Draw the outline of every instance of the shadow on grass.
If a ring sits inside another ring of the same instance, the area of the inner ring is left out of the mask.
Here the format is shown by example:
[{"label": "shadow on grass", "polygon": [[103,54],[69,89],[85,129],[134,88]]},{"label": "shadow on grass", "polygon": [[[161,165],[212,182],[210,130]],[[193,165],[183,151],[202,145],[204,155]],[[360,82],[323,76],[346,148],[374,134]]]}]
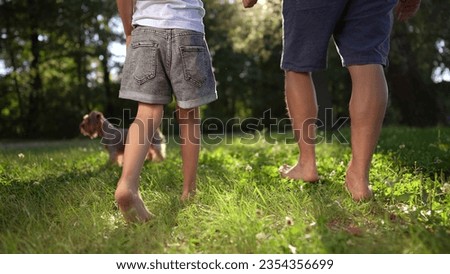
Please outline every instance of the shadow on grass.
[{"label": "shadow on grass", "polygon": [[389,226],[389,214],[375,201],[357,204],[353,202],[343,186],[325,180],[317,184],[311,184],[305,183],[303,188],[311,198],[316,215],[314,217],[316,221],[315,228],[319,234],[323,246],[327,253],[334,254],[361,254],[384,253],[401,253],[401,247],[392,242],[392,236],[387,234],[379,227],[383,222]]},{"label": "shadow on grass", "polygon": [[450,176],[450,127],[422,128],[400,127],[385,127],[382,131],[376,152],[390,156],[398,164],[416,171],[420,171],[431,175],[443,173],[446,177]]},{"label": "shadow on grass", "polygon": [[[4,240],[0,245],[1,253],[47,253],[52,248],[46,249],[40,249],[38,242],[44,239],[37,239],[45,233],[51,233],[52,229],[71,221],[76,222],[76,216],[71,216],[61,217],[61,212],[67,210],[69,207],[74,208],[86,206],[86,200],[79,200],[80,188],[86,188],[87,180],[79,178],[87,178],[93,176],[99,172],[98,169],[84,172],[65,172],[64,174],[56,175],[52,174],[38,179],[29,180],[9,179],[9,184],[0,184],[0,199],[2,202],[0,208],[0,237]],[[10,235],[9,241],[5,241],[4,235]],[[76,199],[72,194],[77,193]],[[70,235],[70,230],[66,232]]]},{"label": "shadow on grass", "polygon": [[[173,250],[172,243],[177,241],[173,237],[173,232],[178,226],[180,212],[190,203],[183,203],[179,200],[182,190],[181,160],[178,154],[179,148],[173,144],[169,144],[167,148],[167,157],[165,161],[158,163],[150,162],[146,161],[140,175],[140,188],[141,195],[148,209],[155,217],[148,222],[141,224],[126,224],[115,203],[112,209],[112,215],[115,220],[115,228],[107,232],[107,238],[98,249],[91,247],[91,252],[98,253],[144,254],[158,254],[171,252]],[[113,195],[122,168],[116,166],[112,169],[118,173],[115,178],[108,180],[108,187],[112,190],[111,201],[115,201]]]},{"label": "shadow on grass", "polygon": [[322,244],[327,253],[334,254],[389,254],[422,253],[440,254],[450,252],[449,232],[447,227],[436,222],[420,222],[416,215],[421,213],[411,213],[401,216],[396,207],[391,205],[397,201],[387,201],[380,197],[364,202],[354,202],[342,185],[324,180],[317,184],[304,183],[303,189],[310,197],[313,204],[316,222],[315,229],[319,233]]},{"label": "shadow on grass", "polygon": [[[375,188],[375,199],[364,203],[357,203],[353,201],[342,185],[325,180],[319,185],[305,184],[304,188],[310,196],[315,208],[320,209],[313,211],[322,213],[315,216],[317,228],[320,232],[323,244],[326,250],[331,253],[450,253],[450,243],[447,239],[450,235],[450,230],[445,224],[450,216],[449,211],[448,193],[444,191],[444,184],[448,184],[450,173],[450,128],[419,129],[415,128],[387,127],[382,132],[374,159],[375,166],[371,172],[372,183]],[[348,131],[344,131],[344,135],[350,140]],[[327,188],[333,189],[337,187],[338,191],[331,191]]]}]

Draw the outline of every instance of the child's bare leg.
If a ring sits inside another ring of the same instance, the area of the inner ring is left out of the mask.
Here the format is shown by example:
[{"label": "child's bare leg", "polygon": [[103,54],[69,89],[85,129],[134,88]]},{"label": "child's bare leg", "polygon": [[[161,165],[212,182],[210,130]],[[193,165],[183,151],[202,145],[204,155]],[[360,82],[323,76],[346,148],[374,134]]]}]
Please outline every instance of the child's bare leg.
[{"label": "child's bare leg", "polygon": [[292,123],[294,134],[297,141],[300,153],[297,164],[292,167],[285,164],[279,168],[282,177],[293,179],[297,179],[312,182],[319,180],[316,164],[315,153],[315,136],[316,138],[315,126],[317,115],[317,105],[314,87],[310,73],[299,73],[286,70],[285,83],[286,103]]},{"label": "child's bare leg", "polygon": [[199,107],[187,109],[177,108],[178,116],[178,120],[180,127],[180,139],[181,153],[183,165],[183,191],[180,199],[183,201],[188,199],[190,196],[195,194],[196,186],[196,178],[199,155],[201,135],[200,126],[200,118]]},{"label": "child's bare leg", "polygon": [[115,198],[122,213],[126,221],[131,222],[144,222],[149,220],[152,216],[145,206],[139,192],[139,178],[150,144],[155,131],[159,127],[162,117],[163,109],[163,105],[154,105],[139,103],[137,115],[128,132],[127,140],[124,155],[122,174],[119,180],[115,193]]},{"label": "child's bare leg", "polygon": [[381,130],[387,103],[387,96],[388,90],[382,66],[380,65],[362,65],[360,66],[349,66],[349,71],[352,78],[352,94],[350,102],[352,158],[347,170],[346,177],[346,186],[355,201],[359,201],[372,197],[372,193],[369,187],[369,172],[373,153],[377,143]]}]

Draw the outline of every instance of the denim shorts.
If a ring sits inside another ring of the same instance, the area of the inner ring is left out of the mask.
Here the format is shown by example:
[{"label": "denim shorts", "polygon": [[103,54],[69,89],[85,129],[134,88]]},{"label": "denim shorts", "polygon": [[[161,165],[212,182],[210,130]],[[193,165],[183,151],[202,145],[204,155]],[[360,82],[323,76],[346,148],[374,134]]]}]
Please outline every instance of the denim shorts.
[{"label": "denim shorts", "polygon": [[390,47],[390,35],[393,23],[393,10],[398,0],[283,0],[283,51],[281,63],[281,69],[299,72],[311,72],[325,69],[327,65],[327,52],[330,39],[332,36],[344,66],[371,64],[377,64],[388,65],[388,55]]},{"label": "denim shorts", "polygon": [[165,29],[142,26],[137,26],[132,33],[131,43],[128,47],[122,77],[119,97],[149,104],[167,104],[171,102],[174,94],[179,108],[192,108],[209,103],[217,99],[216,82],[212,69],[211,56],[203,33],[188,30],[174,29]]}]

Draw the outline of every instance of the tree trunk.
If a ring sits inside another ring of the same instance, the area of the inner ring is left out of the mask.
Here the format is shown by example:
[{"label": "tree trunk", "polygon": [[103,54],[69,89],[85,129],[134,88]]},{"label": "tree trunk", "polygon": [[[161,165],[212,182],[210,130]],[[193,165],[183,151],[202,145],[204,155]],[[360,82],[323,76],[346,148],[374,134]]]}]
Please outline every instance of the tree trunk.
[{"label": "tree trunk", "polygon": [[[6,46],[9,57],[12,67],[12,77],[14,85],[14,90],[17,96],[19,109],[18,107],[19,120],[18,124],[21,125],[23,124],[24,114],[25,116],[25,111],[22,96],[19,85],[19,82],[17,78],[17,74],[16,53],[12,46],[10,46],[10,43],[6,43]],[[6,34],[8,39],[11,40],[11,45],[13,40],[14,39],[12,34],[11,27],[10,17],[6,15],[5,20],[6,18]],[[23,128],[19,128],[19,132],[23,132]]]},{"label": "tree trunk", "polygon": [[29,109],[27,117],[27,122],[26,137],[36,137],[36,134],[40,131],[39,121],[37,122],[41,109],[41,104],[42,104],[40,96],[42,92],[42,80],[39,67],[40,65],[40,53],[39,36],[37,24],[37,19],[35,13],[38,7],[36,1],[32,0],[28,0],[30,22],[34,22],[31,25],[31,33],[29,37],[31,42],[31,46],[32,60],[30,65],[31,83],[31,91],[28,100],[29,104]]}]

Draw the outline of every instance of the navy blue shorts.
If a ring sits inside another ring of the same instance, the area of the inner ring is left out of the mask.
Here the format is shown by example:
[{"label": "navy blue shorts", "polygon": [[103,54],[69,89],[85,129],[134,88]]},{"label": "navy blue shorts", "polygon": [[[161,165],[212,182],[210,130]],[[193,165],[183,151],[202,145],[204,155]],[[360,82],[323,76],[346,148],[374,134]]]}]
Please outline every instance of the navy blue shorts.
[{"label": "navy blue shorts", "polygon": [[341,57],[343,66],[374,64],[388,65],[388,56],[390,45],[390,35],[393,23],[393,10],[398,0],[283,0],[283,53],[280,67],[284,70],[300,72],[311,72],[325,69],[327,65],[327,51],[330,39],[333,37],[337,50]]}]

